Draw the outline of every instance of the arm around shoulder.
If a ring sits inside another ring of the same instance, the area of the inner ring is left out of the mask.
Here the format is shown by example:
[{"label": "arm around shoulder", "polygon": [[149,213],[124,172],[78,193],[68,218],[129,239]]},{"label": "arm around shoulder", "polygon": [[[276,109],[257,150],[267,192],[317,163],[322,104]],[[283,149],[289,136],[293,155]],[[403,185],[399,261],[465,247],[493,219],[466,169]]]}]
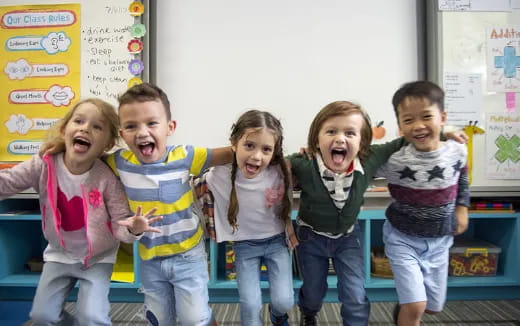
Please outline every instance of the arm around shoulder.
[{"label": "arm around shoulder", "polygon": [[372,161],[376,164],[376,168],[387,162],[391,155],[402,148],[402,147],[408,145],[404,137],[400,137],[388,142],[381,144],[374,144],[370,146],[370,151],[368,159]]},{"label": "arm around shoulder", "polygon": [[232,163],[234,156],[231,146],[225,146],[227,147],[223,147],[215,148],[211,149],[212,154],[211,155],[211,159],[208,166],[209,167],[231,163]]}]

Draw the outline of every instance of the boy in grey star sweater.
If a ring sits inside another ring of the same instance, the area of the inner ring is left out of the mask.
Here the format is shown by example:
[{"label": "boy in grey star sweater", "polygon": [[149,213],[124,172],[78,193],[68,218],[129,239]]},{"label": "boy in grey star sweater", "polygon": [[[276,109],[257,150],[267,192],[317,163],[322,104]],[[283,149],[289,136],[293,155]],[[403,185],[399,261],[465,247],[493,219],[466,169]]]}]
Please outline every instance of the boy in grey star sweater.
[{"label": "boy in grey star sweater", "polygon": [[464,232],[468,224],[469,189],[468,185],[467,152],[465,145],[452,141],[442,142],[439,137],[446,120],[444,109],[444,94],[441,88],[429,81],[418,81],[405,84],[394,95],[392,101],[400,129],[409,144],[393,154],[385,165],[378,171],[378,175],[387,178],[392,201],[386,211],[387,220],[383,229],[383,238],[385,245],[385,251],[393,270],[400,307],[395,314],[397,325],[419,325],[424,312],[433,313],[441,311],[446,299],[449,250],[453,242],[453,235]]}]

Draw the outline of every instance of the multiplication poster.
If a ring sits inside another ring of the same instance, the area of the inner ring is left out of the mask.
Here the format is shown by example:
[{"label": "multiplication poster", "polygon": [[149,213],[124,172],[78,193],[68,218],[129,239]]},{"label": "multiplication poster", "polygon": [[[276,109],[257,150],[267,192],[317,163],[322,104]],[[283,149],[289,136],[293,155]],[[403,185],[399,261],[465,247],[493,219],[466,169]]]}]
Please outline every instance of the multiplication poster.
[{"label": "multiplication poster", "polygon": [[520,179],[520,114],[512,113],[491,113],[487,115],[486,130],[486,147],[487,169],[486,174],[488,179]]},{"label": "multiplication poster", "polygon": [[80,96],[80,4],[64,4],[62,5],[40,5],[0,7],[0,44],[4,45],[0,49],[0,108],[0,161],[24,161],[37,152],[49,128],[67,112]]}]

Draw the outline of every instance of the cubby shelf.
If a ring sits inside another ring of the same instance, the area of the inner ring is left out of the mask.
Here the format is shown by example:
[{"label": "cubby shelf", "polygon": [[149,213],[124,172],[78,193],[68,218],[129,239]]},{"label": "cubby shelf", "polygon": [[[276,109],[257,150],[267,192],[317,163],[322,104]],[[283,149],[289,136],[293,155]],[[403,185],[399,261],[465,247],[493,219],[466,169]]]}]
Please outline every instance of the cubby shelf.
[{"label": "cubby shelf", "polygon": [[[41,233],[41,226],[37,196],[15,197],[0,202],[0,300],[32,300],[39,278],[39,272],[29,272],[25,265],[28,259],[37,255],[41,255],[46,244]],[[520,213],[495,213],[489,214],[471,213],[467,235],[477,237],[497,245],[502,249],[499,258],[496,276],[480,277],[450,277],[448,281],[448,298],[465,299],[477,299],[520,298],[520,221]],[[362,242],[364,249],[366,281],[365,285],[369,297],[372,301],[396,299],[393,280],[370,276],[370,254],[372,247],[382,246],[382,227],[385,220],[384,208],[366,208],[360,212],[359,221],[362,232]],[[206,240],[208,255],[210,280],[209,285],[211,302],[238,301],[237,282],[225,278],[224,264],[223,263],[225,246]],[[111,299],[115,301],[142,301],[142,295],[138,290],[140,286],[139,263],[137,256],[137,244],[133,243],[133,257],[134,283],[111,282]],[[337,277],[332,275],[328,277],[329,290],[324,301],[337,301]],[[294,279],[295,291],[301,286],[302,282],[295,274]],[[261,287],[268,294],[268,282],[262,280]],[[17,215],[16,210],[24,211]],[[296,211],[291,215],[296,216]]]}]

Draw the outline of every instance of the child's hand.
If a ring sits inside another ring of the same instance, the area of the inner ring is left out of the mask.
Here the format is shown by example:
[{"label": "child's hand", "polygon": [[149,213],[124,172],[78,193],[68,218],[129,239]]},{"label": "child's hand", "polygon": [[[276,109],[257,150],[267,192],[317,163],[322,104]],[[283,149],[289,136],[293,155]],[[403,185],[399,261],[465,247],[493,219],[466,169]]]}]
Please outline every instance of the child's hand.
[{"label": "child's hand", "polygon": [[65,143],[62,141],[50,141],[42,144],[39,149],[38,154],[41,158],[45,155],[51,155],[66,151],[65,150]]},{"label": "child's hand", "polygon": [[150,210],[145,214],[141,215],[142,211],[142,207],[138,205],[137,210],[135,215],[119,221],[117,223],[122,226],[126,226],[131,233],[135,235],[138,235],[145,232],[154,232],[158,233],[162,232],[158,228],[150,227],[151,223],[161,220],[164,216],[160,216],[150,217],[155,213],[158,208],[154,208]]},{"label": "child's hand", "polygon": [[300,155],[304,155],[305,156],[309,159],[312,159],[312,157],[309,153],[306,147],[301,147],[299,153]]},{"label": "child's hand", "polygon": [[466,144],[469,139],[466,133],[462,130],[456,130],[458,131],[447,132],[444,134],[447,139],[451,139],[456,141],[462,144]]},{"label": "child's hand", "polygon": [[457,227],[454,235],[458,235],[463,233],[467,230],[469,221],[468,212],[468,208],[464,206],[456,206],[455,214],[457,222]]}]

